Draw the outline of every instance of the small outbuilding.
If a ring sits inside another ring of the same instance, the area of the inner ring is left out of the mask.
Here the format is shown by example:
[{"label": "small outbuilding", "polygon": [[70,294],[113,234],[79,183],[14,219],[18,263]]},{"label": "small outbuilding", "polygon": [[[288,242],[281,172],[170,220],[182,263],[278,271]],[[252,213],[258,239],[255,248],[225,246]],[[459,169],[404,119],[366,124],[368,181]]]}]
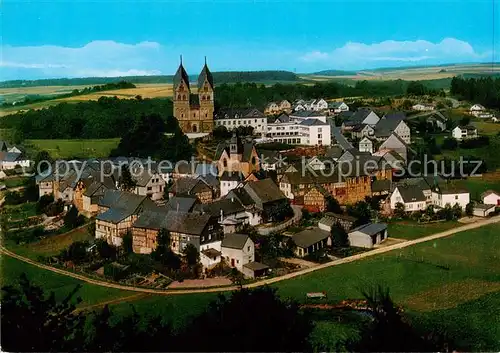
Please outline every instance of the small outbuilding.
[{"label": "small outbuilding", "polygon": [[330,232],[315,227],[315,228],[306,229],[293,235],[291,238],[295,245],[296,246],[295,253],[298,257],[303,257],[315,252],[331,244]]},{"label": "small outbuilding", "polygon": [[243,266],[242,271],[243,275],[247,278],[255,278],[262,277],[268,274],[269,266],[266,265],[258,262],[250,262],[244,265]]},{"label": "small outbuilding", "polygon": [[369,223],[358,227],[354,229],[348,233],[349,241],[350,245],[356,247],[368,248],[372,248],[383,241],[388,237],[387,224],[383,223]]},{"label": "small outbuilding", "polygon": [[479,217],[486,217],[488,216],[495,211],[498,206],[493,204],[475,204],[474,207],[473,211],[473,215]]}]

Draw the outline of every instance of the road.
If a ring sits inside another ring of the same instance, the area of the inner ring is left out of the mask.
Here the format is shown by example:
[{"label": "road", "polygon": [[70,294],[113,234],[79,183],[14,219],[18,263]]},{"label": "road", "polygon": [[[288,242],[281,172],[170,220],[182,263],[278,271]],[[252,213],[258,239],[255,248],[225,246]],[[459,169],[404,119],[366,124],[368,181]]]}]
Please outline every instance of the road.
[{"label": "road", "polygon": [[[262,280],[242,286],[245,288],[254,288],[279,282],[304,275],[310,273],[326,268],[356,261],[391,251],[408,247],[418,244],[444,238],[457,233],[482,227],[488,225],[500,222],[500,216],[496,216],[488,219],[465,225],[418,239],[408,241],[376,249],[363,253],[337,260],[310,268],[305,269],[282,276]],[[0,253],[17,259],[24,262],[49,271],[62,275],[74,278],[94,285],[123,290],[144,293],[162,295],[175,295],[201,293],[215,293],[236,290],[238,286],[231,286],[211,288],[191,289],[165,290],[144,288],[122,285],[94,279],[75,273],[43,264],[32,260],[14,253],[8,250],[2,245],[0,248]]]}]

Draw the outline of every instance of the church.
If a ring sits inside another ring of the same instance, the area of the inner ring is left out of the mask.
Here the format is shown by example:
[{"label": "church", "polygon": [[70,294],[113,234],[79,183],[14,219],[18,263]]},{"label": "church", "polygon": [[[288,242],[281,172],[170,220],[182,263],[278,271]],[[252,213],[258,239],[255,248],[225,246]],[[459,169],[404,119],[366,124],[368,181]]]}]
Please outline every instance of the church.
[{"label": "church", "polygon": [[174,77],[173,113],[184,133],[212,133],[214,122],[214,86],[213,77],[207,65],[206,60],[197,82],[197,94],[192,93],[189,80],[189,76],[183,66],[181,57],[180,65]]}]

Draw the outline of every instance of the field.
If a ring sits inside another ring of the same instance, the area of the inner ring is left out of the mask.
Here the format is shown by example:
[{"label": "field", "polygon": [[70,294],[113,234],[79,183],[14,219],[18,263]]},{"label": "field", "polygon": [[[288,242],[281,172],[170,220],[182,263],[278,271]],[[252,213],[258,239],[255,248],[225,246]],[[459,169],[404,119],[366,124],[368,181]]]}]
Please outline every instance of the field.
[{"label": "field", "polygon": [[70,139],[66,140],[62,139],[46,140],[26,140],[26,147],[38,150],[43,150],[48,151],[52,158],[73,158],[77,157],[86,158],[97,158],[109,156],[111,150],[118,146],[119,140],[117,137],[112,139],[92,139],[84,140]]},{"label": "field", "polygon": [[0,117],[17,112],[21,110],[38,109],[58,104],[62,102],[68,102],[72,103],[91,100],[96,100],[103,96],[113,97],[116,96],[122,99],[132,99],[139,95],[145,98],[172,97],[173,84],[137,84],[135,88],[116,90],[104,91],[64,98],[57,99],[58,95],[70,93],[73,89],[81,89],[93,85],[81,86],[53,86],[0,89],[0,94],[6,102],[20,101],[29,95],[38,95],[56,98],[48,101],[40,102],[27,105],[9,107],[0,109]]},{"label": "field", "polygon": [[[379,284],[390,288],[393,299],[404,308],[414,324],[430,330],[445,331],[450,338],[469,350],[498,350],[500,339],[500,317],[491,314],[500,309],[500,263],[498,259],[499,238],[498,233],[500,226],[495,224],[434,241],[387,253],[363,260],[329,268],[275,284],[280,295],[304,302],[306,292],[327,291],[329,301],[335,302],[340,300],[361,298],[360,289]],[[215,298],[216,294],[196,294],[177,296],[149,296],[134,300],[133,293],[112,290],[84,284],[80,294],[84,300],[82,307],[95,305],[99,302],[110,302],[112,310],[118,314],[131,313],[131,303],[140,314],[160,314],[177,327],[190,317],[202,311],[211,300]],[[78,281],[46,272],[4,256],[3,277],[5,282],[10,283],[23,271],[44,287],[60,294],[69,291]],[[328,345],[333,351],[341,338],[351,337],[357,334],[356,323],[339,323],[326,319],[316,318],[317,326],[313,334],[314,340]]]},{"label": "field", "polygon": [[434,80],[450,78],[463,74],[482,74],[500,73],[500,68],[497,64],[493,69],[491,65],[483,64],[462,64],[458,65],[449,65],[422,67],[388,68],[372,70],[365,70],[352,73],[335,75],[301,75],[301,78],[319,81],[334,80],[352,80],[356,81],[363,80],[395,80],[399,79],[411,81],[418,80]]}]

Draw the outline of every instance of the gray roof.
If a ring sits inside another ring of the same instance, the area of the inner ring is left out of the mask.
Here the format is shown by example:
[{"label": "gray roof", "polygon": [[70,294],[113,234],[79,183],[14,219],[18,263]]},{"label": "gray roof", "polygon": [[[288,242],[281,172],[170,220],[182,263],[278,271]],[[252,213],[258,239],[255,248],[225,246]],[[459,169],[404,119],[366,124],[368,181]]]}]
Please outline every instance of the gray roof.
[{"label": "gray roof", "polygon": [[224,171],[220,177],[219,179],[222,181],[241,181],[245,179],[242,173],[240,172],[232,172]]},{"label": "gray roof", "polygon": [[247,268],[253,271],[257,271],[262,270],[269,269],[269,266],[266,265],[258,262],[250,262],[248,263],[243,265],[243,267]]},{"label": "gray roof", "polygon": [[272,202],[279,200],[287,199],[282,192],[272,179],[268,178],[261,180],[248,182],[243,188],[249,193],[252,198],[256,197],[259,201],[263,203]]},{"label": "gray roof", "polygon": [[307,229],[295,234],[291,237],[296,246],[302,248],[307,248],[317,243],[330,237],[330,232],[317,228]]},{"label": "gray roof", "polygon": [[326,155],[327,157],[336,158],[340,158],[344,152],[342,148],[339,146],[330,146],[326,151]]},{"label": "gray roof", "polygon": [[174,232],[193,235],[201,235],[203,231],[207,225],[211,217],[209,214],[193,213],[179,212],[173,211],[169,211],[167,215],[166,223],[166,227],[168,231]]},{"label": "gray roof", "polygon": [[386,191],[390,191],[391,185],[391,181],[387,179],[383,180],[374,180],[371,186],[372,192],[379,192]]},{"label": "gray roof", "polygon": [[312,118],[311,119],[307,119],[301,122],[300,121],[300,125],[309,126],[320,126],[329,125],[329,123],[323,122],[321,120]]},{"label": "gray roof", "polygon": [[355,232],[357,231],[366,234],[370,236],[373,236],[387,229],[387,224],[383,223],[370,223],[363,225],[353,229],[349,233]]},{"label": "gray roof", "polygon": [[166,206],[169,210],[176,210],[184,212],[190,212],[193,208],[197,201],[198,200],[194,197],[183,197],[175,196],[171,198],[170,198]]},{"label": "gray roof", "polygon": [[401,121],[406,119],[406,114],[403,112],[390,112],[392,113],[385,114],[382,120],[388,119],[386,120],[392,120]]},{"label": "gray roof", "polygon": [[183,66],[182,62],[181,62],[177,71],[173,79],[174,89],[180,84],[181,80],[183,80],[187,86],[188,90],[189,88],[189,77]]},{"label": "gray roof", "polygon": [[391,135],[401,122],[403,120],[386,118],[385,119],[381,119],[375,126],[375,135],[381,137],[387,137]]},{"label": "gray roof", "polygon": [[0,155],[1,160],[7,162],[13,162],[17,161],[21,158],[22,154],[21,153],[13,152],[1,152]]},{"label": "gray roof", "polygon": [[407,186],[399,185],[401,186],[397,186],[402,198],[405,203],[414,202],[419,202],[426,201],[426,198],[421,188],[413,186]]},{"label": "gray roof", "polygon": [[205,79],[207,80],[209,84],[212,89],[214,88],[214,85],[213,76],[208,67],[206,63],[206,61],[200,73],[200,74],[198,78],[198,89],[199,89],[203,86]]},{"label": "gray roof", "polygon": [[254,148],[253,142],[245,142],[238,136],[234,133],[230,141],[222,142],[218,144],[215,155],[214,160],[219,160],[225,150],[230,157],[230,145],[233,143],[237,145],[237,153],[242,155],[242,162],[249,162]]},{"label": "gray roof", "polygon": [[249,238],[248,234],[244,234],[232,233],[233,234],[229,234],[225,235],[223,240],[222,241],[221,247],[228,248],[238,249],[242,249]]},{"label": "gray roof", "polygon": [[226,198],[207,204],[202,204],[196,205],[195,210],[208,213],[216,217],[220,216],[222,210],[223,215],[225,216],[238,213],[244,211],[245,209],[239,199],[235,198],[231,199],[232,198]]},{"label": "gray roof", "polygon": [[350,116],[348,120],[344,122],[346,124],[344,125],[352,126],[357,125],[363,122],[366,117],[372,112],[372,110],[368,108],[359,108],[354,114]]},{"label": "gray roof", "polygon": [[198,163],[196,166],[195,170],[195,174],[198,176],[205,176],[209,175],[216,176],[218,175],[217,166],[215,163]]},{"label": "gray roof", "polygon": [[210,258],[215,258],[221,256],[222,253],[216,249],[210,248],[202,251],[200,252]]},{"label": "gray roof", "polygon": [[214,120],[221,119],[240,119],[265,118],[265,114],[256,108],[224,108],[219,110],[215,113]]},{"label": "gray roof", "polygon": [[167,229],[167,216],[168,212],[144,211],[146,212],[141,213],[135,222],[133,226],[137,228],[145,228],[150,229],[159,230],[163,228]]},{"label": "gray roof", "polygon": [[345,103],[343,102],[329,102],[328,104],[328,108],[337,108],[341,106],[341,105]]},{"label": "gray roof", "polygon": [[324,217],[320,219],[319,223],[323,224],[330,227],[334,225],[340,221],[338,220],[344,220],[349,222],[353,222],[357,221],[357,218],[352,216],[339,214],[331,213],[326,213]]},{"label": "gray roof", "polygon": [[272,117],[268,118],[268,123],[276,123],[277,121],[280,123],[287,123],[290,121],[290,117],[285,113],[281,113],[278,117]]},{"label": "gray roof", "polygon": [[324,114],[319,113],[315,111],[298,111],[290,114],[291,117],[306,118],[310,118],[324,116]]},{"label": "gray roof", "polygon": [[226,195],[225,199],[230,199],[234,197],[236,199],[244,206],[250,206],[255,205],[255,202],[249,194],[244,188],[237,188],[232,190]]}]

